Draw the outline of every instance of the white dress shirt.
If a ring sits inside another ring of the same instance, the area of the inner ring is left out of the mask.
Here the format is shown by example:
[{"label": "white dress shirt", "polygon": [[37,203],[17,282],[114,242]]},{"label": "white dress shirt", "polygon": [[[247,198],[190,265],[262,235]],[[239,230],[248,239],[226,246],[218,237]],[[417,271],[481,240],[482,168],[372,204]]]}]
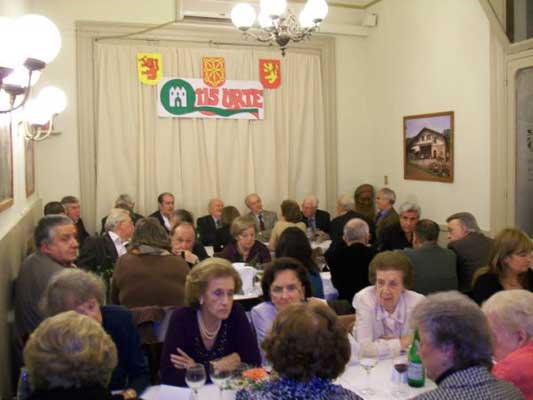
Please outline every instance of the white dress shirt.
[{"label": "white dress shirt", "polygon": [[127,253],[126,242],[123,242],[121,238],[115,233],[111,231],[108,231],[108,233],[113,242],[119,258],[122,255]]}]

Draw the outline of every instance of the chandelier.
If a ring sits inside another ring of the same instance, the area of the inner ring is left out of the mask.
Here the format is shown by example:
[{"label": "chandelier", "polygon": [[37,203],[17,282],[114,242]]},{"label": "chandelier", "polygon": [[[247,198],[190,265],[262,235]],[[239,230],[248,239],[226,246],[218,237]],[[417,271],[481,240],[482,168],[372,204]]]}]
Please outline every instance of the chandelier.
[{"label": "chandelier", "polygon": [[248,3],[240,3],[234,6],[231,12],[231,17],[233,24],[247,36],[264,43],[277,44],[280,48],[283,57],[285,55],[286,49],[290,42],[299,42],[310,37],[312,33],[318,30],[320,23],[326,18],[328,11],[328,6],[326,0],[308,0],[297,18],[291,10],[287,9],[287,0],[260,0],[260,11],[257,17],[257,25],[253,26],[256,21],[256,13],[254,8]]},{"label": "chandelier", "polygon": [[66,97],[62,91],[52,87],[44,88],[37,98],[30,100],[31,88],[39,79],[42,71],[59,53],[61,46],[61,37],[58,29],[54,23],[44,16],[30,14],[14,19],[0,16],[0,114],[12,113],[17,110],[23,108],[19,125],[28,140],[42,140],[52,133],[53,118],[66,107]]}]

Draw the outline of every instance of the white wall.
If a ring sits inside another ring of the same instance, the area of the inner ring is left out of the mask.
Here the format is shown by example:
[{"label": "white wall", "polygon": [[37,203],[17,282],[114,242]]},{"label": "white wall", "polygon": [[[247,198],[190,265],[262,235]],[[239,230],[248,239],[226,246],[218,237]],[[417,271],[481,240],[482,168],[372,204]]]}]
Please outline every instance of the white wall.
[{"label": "white wall", "polygon": [[[384,186],[384,175],[389,176],[389,186],[395,190],[400,202],[407,200],[416,201],[421,205],[424,217],[443,223],[448,215],[465,209],[475,214],[482,229],[489,229],[490,191],[490,140],[489,23],[478,1],[450,0],[446,1],[430,0],[388,1],[384,0],[369,10],[378,14],[378,26],[361,45],[356,42],[343,50],[359,52],[349,65],[338,66],[339,70],[350,70],[357,76],[349,78],[346,88],[339,77],[339,92],[345,92],[351,108],[339,108],[339,112],[351,115],[339,115],[339,120],[344,120],[339,139],[339,189],[345,191],[367,179],[376,186]],[[455,176],[453,184],[403,180],[403,153],[402,134],[403,116],[451,110],[455,112]]]}]

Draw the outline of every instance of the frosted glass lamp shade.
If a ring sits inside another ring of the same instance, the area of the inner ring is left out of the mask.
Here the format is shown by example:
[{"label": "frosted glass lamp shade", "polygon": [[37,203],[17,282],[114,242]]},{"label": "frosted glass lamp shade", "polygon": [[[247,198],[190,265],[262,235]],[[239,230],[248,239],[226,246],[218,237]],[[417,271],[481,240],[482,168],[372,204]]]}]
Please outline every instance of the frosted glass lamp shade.
[{"label": "frosted glass lamp shade", "polygon": [[12,69],[21,64],[25,61],[25,55],[21,48],[16,41],[15,23],[13,20],[6,17],[0,17],[0,67],[10,68]]},{"label": "frosted glass lamp shade", "polygon": [[38,96],[38,101],[48,113],[49,115],[61,113],[66,108],[67,102],[66,96],[64,92],[59,89],[54,87],[48,86],[41,90]]},{"label": "frosted glass lamp shade", "polygon": [[[19,86],[24,88],[28,86],[29,72],[27,69],[22,66],[19,66],[9,75],[2,81],[7,84]],[[41,72],[39,71],[33,71],[31,79],[30,86],[34,86],[40,78]]]},{"label": "frosted glass lamp shade", "polygon": [[240,29],[245,30],[251,27],[255,20],[256,14],[254,8],[250,4],[244,3],[239,3],[234,6],[231,12],[231,19],[233,23],[236,27]]},{"label": "frosted glass lamp shade", "polygon": [[46,17],[34,14],[30,14],[17,18],[15,21],[18,47],[24,50],[25,58],[33,58],[48,64],[57,56],[61,48],[61,35],[56,25]]},{"label": "frosted glass lamp shade", "polygon": [[32,99],[27,102],[24,106],[23,117],[22,115],[23,120],[33,125],[44,125],[50,121],[51,115],[47,109],[45,104],[39,99]]},{"label": "frosted glass lamp shade", "polygon": [[258,21],[260,26],[265,29],[271,28],[274,24],[272,18],[270,18],[267,14],[263,13],[260,13],[258,16]]},{"label": "frosted glass lamp shade", "polygon": [[307,8],[303,8],[299,15],[299,23],[302,28],[312,28],[315,24]]},{"label": "frosted glass lamp shade", "polygon": [[287,0],[261,0],[260,5],[261,13],[265,13],[267,15],[271,17],[278,17],[284,14],[286,10],[287,6]]},{"label": "frosted glass lamp shade", "polygon": [[317,23],[323,21],[326,17],[328,13],[328,6],[326,0],[308,0],[305,6],[311,17],[313,21]]}]

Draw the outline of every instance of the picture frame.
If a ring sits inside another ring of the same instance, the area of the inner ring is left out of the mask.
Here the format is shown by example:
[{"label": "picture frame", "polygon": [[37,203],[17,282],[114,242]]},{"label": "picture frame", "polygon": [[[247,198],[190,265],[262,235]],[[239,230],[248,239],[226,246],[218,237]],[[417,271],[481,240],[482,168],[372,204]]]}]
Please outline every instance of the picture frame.
[{"label": "picture frame", "polygon": [[404,116],[403,121],[403,142],[404,164],[404,180],[415,180],[452,183],[454,179],[454,111],[447,111],[427,114]]},{"label": "picture frame", "polygon": [[26,197],[30,197],[35,191],[35,142],[31,140],[26,139],[24,140],[25,150],[25,179],[26,193]]},{"label": "picture frame", "polygon": [[14,201],[13,172],[13,153],[11,131],[9,124],[4,125],[0,123],[0,213],[13,205]]}]

